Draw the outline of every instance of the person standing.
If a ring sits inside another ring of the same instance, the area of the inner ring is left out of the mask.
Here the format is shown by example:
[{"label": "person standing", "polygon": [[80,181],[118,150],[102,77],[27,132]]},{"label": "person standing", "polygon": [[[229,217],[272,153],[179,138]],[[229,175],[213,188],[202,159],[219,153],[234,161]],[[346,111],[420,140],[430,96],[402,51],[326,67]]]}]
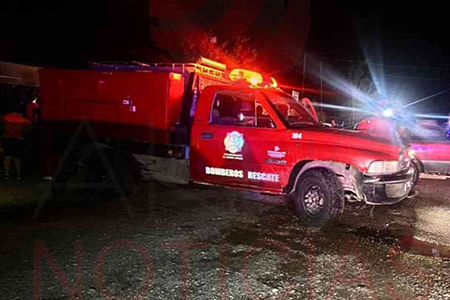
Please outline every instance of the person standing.
[{"label": "person standing", "polygon": [[25,139],[27,135],[31,130],[31,125],[30,121],[18,112],[10,112],[0,118],[2,137],[1,141],[4,152],[4,176],[6,181],[11,178],[10,170],[12,160],[15,168],[16,179],[21,179],[21,161],[25,147]]},{"label": "person standing", "polygon": [[32,100],[26,104],[26,115],[27,119],[31,122],[33,126],[36,126],[38,124],[39,118],[39,110],[40,108],[38,102],[38,92],[34,91],[36,92],[33,92]]}]

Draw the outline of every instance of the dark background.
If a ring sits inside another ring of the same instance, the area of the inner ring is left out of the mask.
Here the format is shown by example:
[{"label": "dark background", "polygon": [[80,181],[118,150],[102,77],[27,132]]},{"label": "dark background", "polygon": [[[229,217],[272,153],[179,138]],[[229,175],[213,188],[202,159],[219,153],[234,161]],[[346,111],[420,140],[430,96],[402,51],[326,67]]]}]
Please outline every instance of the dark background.
[{"label": "dark background", "polygon": [[[307,58],[307,83],[318,90],[317,66],[320,61],[325,68],[345,74],[357,61],[367,61],[375,67],[377,80],[383,83],[386,96],[397,98],[406,103],[425,97],[450,87],[450,62],[447,56],[449,46],[446,33],[448,14],[445,5],[437,1],[416,3],[403,1],[355,1],[311,0],[311,25],[306,48]],[[161,55],[166,50],[155,47],[151,37],[151,26],[157,23],[149,11],[151,1],[145,0],[112,1],[102,0],[90,1],[44,0],[2,0],[1,5],[0,25],[1,31],[0,60],[44,66],[73,67],[83,67],[88,60],[150,60]],[[446,114],[450,111],[449,94],[445,93],[413,107],[417,112]],[[290,66],[278,66],[280,78],[292,85],[301,86],[303,67],[301,59]],[[322,99],[331,103],[336,102],[331,95]],[[286,7],[293,0],[283,0]],[[333,89],[324,82],[324,89]]]},{"label": "dark background", "polygon": [[[312,0],[312,20],[307,52],[317,55],[316,59],[333,68],[342,68],[350,66],[357,60],[367,60],[372,67],[376,76],[384,83],[385,91],[388,97],[398,98],[405,104],[447,89],[450,85],[450,63],[448,55],[450,48],[447,31],[448,11],[443,4],[437,1],[421,2],[395,1],[364,1],[354,2],[346,1]],[[410,111],[416,113],[430,113],[446,115],[450,112],[450,93],[446,93],[411,107]]]}]

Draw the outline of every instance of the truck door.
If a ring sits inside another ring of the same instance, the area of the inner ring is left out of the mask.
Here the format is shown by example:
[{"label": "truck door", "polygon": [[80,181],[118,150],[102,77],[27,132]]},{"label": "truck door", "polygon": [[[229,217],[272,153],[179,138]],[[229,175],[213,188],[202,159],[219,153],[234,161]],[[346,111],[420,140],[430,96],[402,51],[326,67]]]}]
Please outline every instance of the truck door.
[{"label": "truck door", "polygon": [[260,94],[255,90],[230,90],[216,91],[209,103],[205,103],[200,100],[201,105],[208,105],[208,109],[204,111],[204,115],[200,121],[196,118],[192,129],[191,168],[192,176],[195,181],[228,186],[238,186],[258,190],[263,190],[281,192],[282,186],[283,173],[286,168],[288,158],[287,154],[288,142],[286,130],[274,122],[274,118],[268,113],[267,104]]}]

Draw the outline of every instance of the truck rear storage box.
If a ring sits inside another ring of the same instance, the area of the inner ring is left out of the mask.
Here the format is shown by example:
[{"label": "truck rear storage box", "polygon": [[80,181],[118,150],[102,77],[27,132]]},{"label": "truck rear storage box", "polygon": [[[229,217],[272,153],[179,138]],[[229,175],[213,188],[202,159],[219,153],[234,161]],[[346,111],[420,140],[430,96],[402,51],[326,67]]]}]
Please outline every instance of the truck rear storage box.
[{"label": "truck rear storage box", "polygon": [[145,141],[161,144],[168,143],[170,129],[179,119],[182,106],[182,99],[184,91],[184,80],[181,74],[146,71],[133,72],[113,71],[71,70],[48,70],[40,70],[42,114],[42,120],[48,126],[58,126],[75,126],[85,119],[90,125],[96,135],[101,137],[139,141]]}]

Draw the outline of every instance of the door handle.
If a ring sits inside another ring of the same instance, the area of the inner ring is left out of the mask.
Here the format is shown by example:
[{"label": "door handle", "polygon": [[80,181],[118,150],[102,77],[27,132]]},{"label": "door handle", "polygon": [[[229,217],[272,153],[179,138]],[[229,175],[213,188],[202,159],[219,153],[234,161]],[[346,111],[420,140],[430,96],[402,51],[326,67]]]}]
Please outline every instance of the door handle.
[{"label": "door handle", "polygon": [[204,140],[209,140],[214,138],[214,134],[209,132],[205,132],[201,133],[201,138]]}]

